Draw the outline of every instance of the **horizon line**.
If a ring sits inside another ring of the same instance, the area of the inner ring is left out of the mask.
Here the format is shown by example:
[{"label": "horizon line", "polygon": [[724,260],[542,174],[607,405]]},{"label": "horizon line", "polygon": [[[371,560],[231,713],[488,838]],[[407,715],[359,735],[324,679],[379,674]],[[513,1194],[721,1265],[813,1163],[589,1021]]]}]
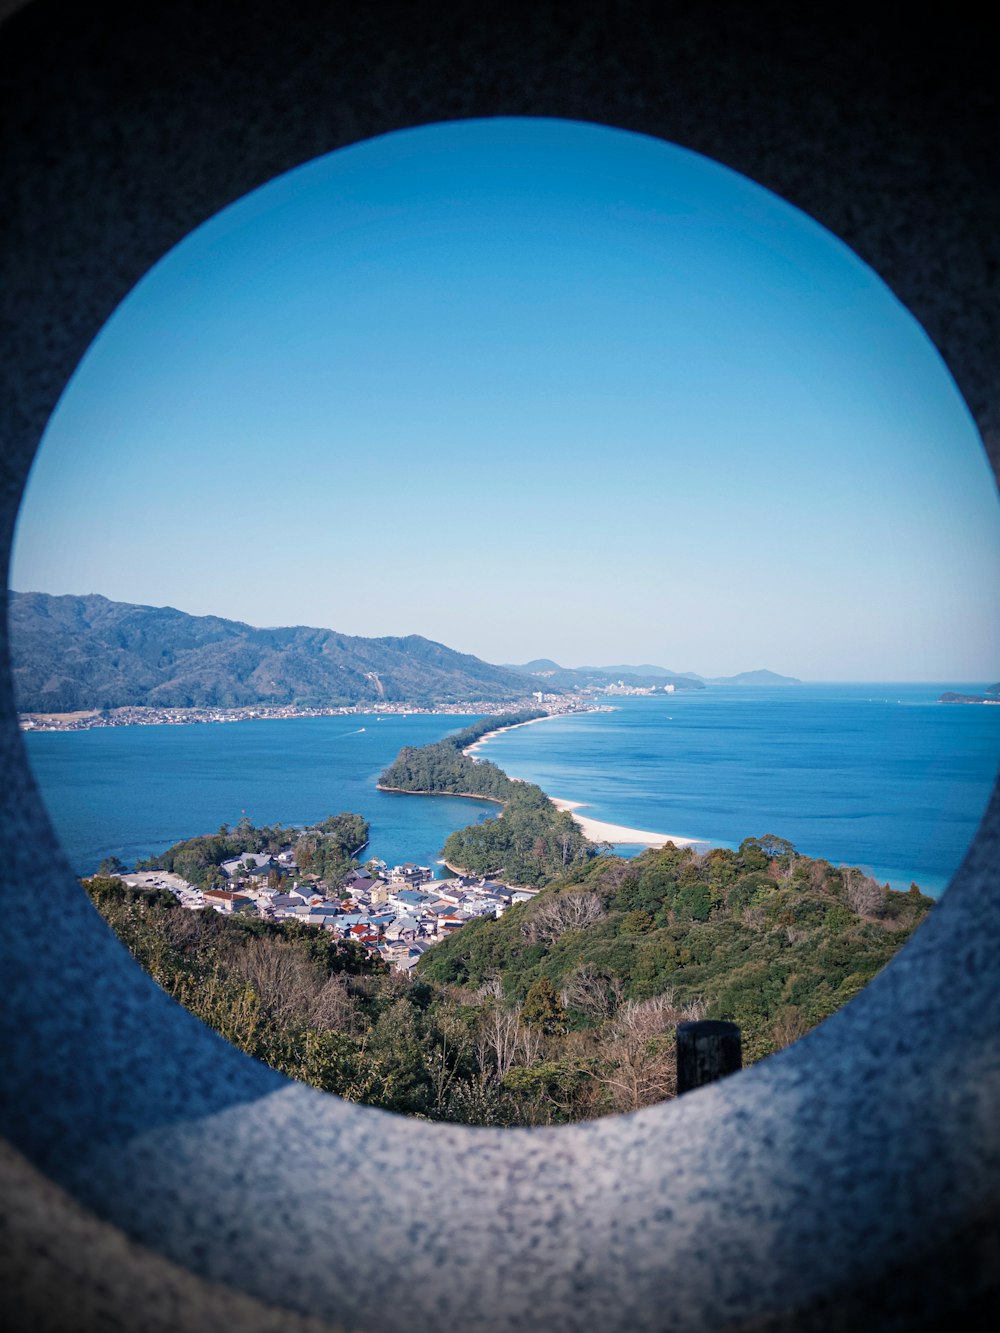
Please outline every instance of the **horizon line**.
[{"label": "horizon line", "polygon": [[[329,626],[305,624],[259,625],[215,612],[193,613],[168,603],[126,602],[99,592],[79,593],[52,593],[40,589],[20,590],[8,585],[7,593],[22,596],[68,597],[73,598],[98,597],[108,602],[154,610],[171,610],[195,619],[210,618],[225,620],[257,630],[316,629],[348,638],[369,639],[403,639],[415,637],[504,669],[518,670],[518,664],[497,662],[462,649],[452,648],[441,640],[433,639],[418,631],[377,635],[352,634]],[[989,680],[989,674],[980,677],[964,676],[958,673],[943,677],[797,677],[762,667],[708,675],[703,672],[677,671],[649,663],[679,679],[700,679],[710,683],[762,671],[784,677],[791,684],[815,685],[834,684],[906,685],[983,684]],[[555,662],[559,669],[572,671],[589,670],[609,671],[609,667],[596,667],[585,664],[571,667]],[[556,660],[539,656],[528,660]],[[1000,667],[995,676],[1000,681]],[[621,672],[625,676],[633,673]]]}]

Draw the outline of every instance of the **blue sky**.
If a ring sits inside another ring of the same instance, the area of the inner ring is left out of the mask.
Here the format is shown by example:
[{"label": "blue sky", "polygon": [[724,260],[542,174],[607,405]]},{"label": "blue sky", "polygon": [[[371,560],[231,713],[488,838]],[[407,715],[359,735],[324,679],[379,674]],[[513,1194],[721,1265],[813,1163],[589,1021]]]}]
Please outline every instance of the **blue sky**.
[{"label": "blue sky", "polygon": [[89,593],[268,625],[306,623],[364,635],[420,633],[493,661],[648,662],[715,675],[763,666],[811,679],[993,680],[1000,676],[1000,530],[994,486],[970,416],[933,346],[880,280],[829,233],[769,192],[707,159],[647,137],[575,122],[500,119],[421,127],[357,145],[296,169],[239,201],[183,240],[132,291],[91,347],[48,426],[20,516],[11,585],[20,590]]}]

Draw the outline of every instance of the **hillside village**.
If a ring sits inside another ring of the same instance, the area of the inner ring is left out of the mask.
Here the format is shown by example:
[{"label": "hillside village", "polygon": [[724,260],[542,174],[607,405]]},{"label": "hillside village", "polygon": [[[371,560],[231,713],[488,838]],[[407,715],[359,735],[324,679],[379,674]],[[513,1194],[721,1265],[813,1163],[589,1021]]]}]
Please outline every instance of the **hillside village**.
[{"label": "hillside village", "polygon": [[449,936],[468,922],[479,917],[499,918],[512,904],[533,898],[538,890],[461,874],[438,881],[430,867],[408,863],[389,867],[379,859],[371,859],[364,867],[352,869],[333,886],[300,871],[290,844],[276,853],[246,853],[223,863],[218,869],[226,887],[199,888],[174,873],[158,870],[122,873],[118,877],[133,888],[169,890],[183,907],[197,911],[210,908],[224,915],[244,914],[272,921],[294,921],[326,930],[365,949],[398,971],[409,972],[431,945]]}]

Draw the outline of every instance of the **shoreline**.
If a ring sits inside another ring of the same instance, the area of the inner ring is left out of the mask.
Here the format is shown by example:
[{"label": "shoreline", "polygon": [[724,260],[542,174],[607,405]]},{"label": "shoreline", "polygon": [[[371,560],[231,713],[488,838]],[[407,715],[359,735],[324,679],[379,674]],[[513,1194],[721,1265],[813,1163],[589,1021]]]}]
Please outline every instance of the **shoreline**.
[{"label": "shoreline", "polygon": [[[669,842],[679,847],[708,847],[712,845],[710,840],[685,837],[638,829],[612,823],[576,813],[580,809],[587,808],[586,803],[557,798],[547,794],[550,801],[559,811],[569,813],[579,828],[590,841],[596,843],[608,842],[614,845],[626,846],[661,847]],[[549,713],[544,716],[498,728],[486,733],[461,753],[476,761],[477,757],[474,752],[487,741],[503,732],[566,715]]]},{"label": "shoreline", "polygon": [[476,761],[477,757],[475,751],[492,738],[511,730],[560,717],[571,716],[580,711],[598,711],[595,709],[586,709],[563,713],[547,713],[543,716],[497,728],[485,733],[469,746],[462,750],[462,754]]},{"label": "shoreline", "polygon": [[376,790],[389,794],[418,795],[440,797],[451,797],[489,802],[503,809],[503,803],[498,799],[474,793],[433,791],[420,789],[402,788],[388,786],[380,783],[375,783]]},{"label": "shoreline", "polygon": [[[535,706],[534,700],[523,699],[499,703],[495,701],[469,701],[435,707],[409,705],[402,701],[391,705],[300,706],[296,705],[247,705],[228,707],[189,707],[163,708],[135,705],[103,711],[94,709],[44,713],[21,711],[17,714],[21,732],[54,733],[135,726],[180,725],[217,725],[244,721],[287,720],[324,717],[403,717],[419,715],[468,717],[499,716],[514,709]],[[567,712],[581,711],[574,705],[581,701],[575,696],[565,696],[574,700]],[[546,716],[563,716],[562,712]]]},{"label": "shoreline", "polygon": [[679,847],[691,846],[706,847],[712,844],[706,839],[697,839],[636,829],[596,819],[576,813],[579,809],[588,808],[585,803],[550,797],[553,805],[559,810],[570,814],[586,837],[594,842],[609,842],[616,845],[635,845],[649,847],[661,847],[669,842]]}]

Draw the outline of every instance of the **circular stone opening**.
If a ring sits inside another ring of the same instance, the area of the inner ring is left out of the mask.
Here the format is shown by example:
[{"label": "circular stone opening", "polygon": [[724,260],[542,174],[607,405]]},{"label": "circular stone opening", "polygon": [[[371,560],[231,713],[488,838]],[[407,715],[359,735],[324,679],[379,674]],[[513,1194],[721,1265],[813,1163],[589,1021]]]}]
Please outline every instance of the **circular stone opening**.
[{"label": "circular stone opening", "polygon": [[[981,1019],[996,982],[995,803],[947,897],[902,957],[817,1035],[762,1068],[668,1109],[547,1135],[434,1130],[366,1112],[359,1127],[349,1106],[273,1082],[159,1000],[79,910],[11,726],[6,728],[5,867],[9,883],[62,885],[57,914],[23,916],[0,939],[4,962],[4,1130],[50,1174],[154,1247],[270,1303],[385,1328],[398,1313],[408,1327],[597,1324],[610,1328],[699,1327],[768,1314],[797,1326],[849,1308],[912,1324],[971,1306],[991,1281],[981,1247],[995,1217],[995,1133],[986,1100],[990,1064]],[[37,0],[5,44],[7,82],[20,106],[11,126],[16,234],[10,327],[18,332],[3,369],[12,406],[11,466],[20,481],[60,385],[113,302],[175,238],[241,191],[320,150],[413,118],[547,109],[624,124],[713,153],[800,203],[857,247],[923,321],[949,360],[992,450],[997,419],[988,350],[995,321],[987,274],[996,234],[985,56],[967,26],[897,26],[768,13],[614,14],[568,33],[558,16],[433,27],[392,7],[334,26],[324,6],[297,10],[294,23],[277,23],[269,6],[242,6],[240,25],[183,1],[97,26],[100,5],[52,16]],[[66,1233],[46,1247],[45,1291],[108,1297],[65,1269]],[[138,1252],[139,1281],[149,1302],[165,1291],[162,1274]],[[409,1299],[387,1310],[383,1292],[387,1258]],[[352,1268],[329,1264],[331,1234]],[[73,1212],[95,1244],[101,1228]],[[445,1145],[428,1167],[427,1140]]]},{"label": "circular stone opening", "polygon": [[[984,572],[998,565],[995,505],[976,432],[948,374],[916,322],[846,247],[788,204],[716,163],[654,139],[582,123],[510,119],[427,126],[345,148],[271,182],[193,232],[146,276],[102,330],[54,413],[23,504],[12,575],[12,658],[31,762],[72,865],[113,927],[165,988],[237,1045],[291,1076],[371,1105],[469,1124],[554,1124],[639,1108],[673,1095],[675,1025],[705,1015],[739,1022],[751,1061],[783,1048],[851,999],[907,939],[952,875],[985,804],[1000,745],[996,608]],[[556,716],[545,728],[520,726],[532,706]]]}]

